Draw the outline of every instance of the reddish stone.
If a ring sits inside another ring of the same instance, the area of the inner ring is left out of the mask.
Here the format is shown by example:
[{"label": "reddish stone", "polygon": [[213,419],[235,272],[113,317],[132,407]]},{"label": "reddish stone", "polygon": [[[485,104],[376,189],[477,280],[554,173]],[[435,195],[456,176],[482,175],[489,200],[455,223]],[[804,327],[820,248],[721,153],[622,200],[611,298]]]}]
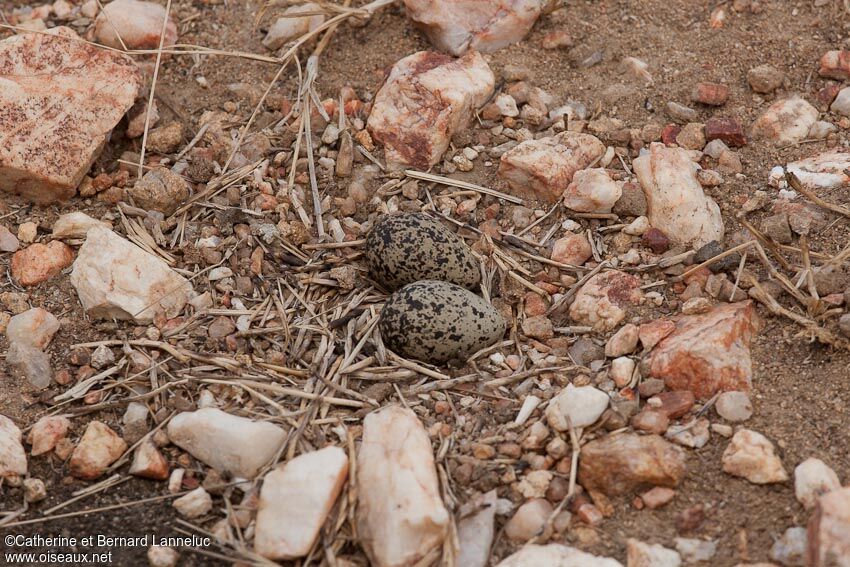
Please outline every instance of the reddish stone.
[{"label": "reddish stone", "polygon": [[665,319],[659,319],[639,326],[639,339],[645,350],[650,350],[663,339],[672,333],[676,329],[676,325],[673,321]]},{"label": "reddish stone", "polygon": [[683,416],[687,414],[693,406],[695,399],[693,392],[685,390],[673,391],[661,392],[652,398],[661,402],[661,406],[654,406],[653,409],[662,413],[670,419],[675,419]]},{"label": "reddish stone", "polygon": [[833,50],[825,53],[820,60],[819,74],[824,77],[840,80],[850,79],[850,51],[844,50]]},{"label": "reddish stone", "polygon": [[727,102],[729,95],[729,88],[725,85],[714,83],[697,83],[694,88],[691,95],[692,101],[712,106],[721,106]]},{"label": "reddish stone", "polygon": [[827,111],[841,89],[841,85],[835,84],[830,84],[818,91],[815,96],[815,100],[817,104],[818,109],[823,112]]},{"label": "reddish stone", "polygon": [[719,139],[731,147],[740,147],[747,144],[747,138],[739,121],[734,118],[710,118],[705,124],[705,134],[706,142],[710,142],[716,139]]},{"label": "reddish stone", "polygon": [[37,243],[15,253],[11,261],[11,270],[13,278],[21,285],[26,286],[36,285],[55,276],[74,261],[74,251],[67,245],[55,239],[46,245]]},{"label": "reddish stone", "polygon": [[660,434],[664,433],[667,429],[669,425],[669,419],[664,412],[658,411],[646,407],[632,418],[631,424],[637,430],[649,433]]},{"label": "reddish stone", "polygon": [[678,135],[681,131],[681,127],[675,124],[670,124],[666,125],[662,130],[661,137],[662,142],[666,145],[671,145],[676,143],[676,139]]},{"label": "reddish stone", "polygon": [[752,301],[721,305],[706,314],[681,317],[677,322],[675,331],[657,344],[646,360],[650,376],[662,379],[670,390],[689,390],[699,399],[710,399],[716,392],[737,390],[746,391],[750,389],[752,370],[749,344],[758,327],[758,320]]},{"label": "reddish stone", "polygon": [[664,232],[656,228],[650,228],[642,235],[642,243],[649,248],[656,254],[662,254],[668,250],[670,242],[668,238],[664,233]]},{"label": "reddish stone", "polygon": [[681,534],[695,531],[701,526],[705,519],[705,513],[703,505],[696,505],[684,510],[677,516],[675,521],[677,532]]},{"label": "reddish stone", "polygon": [[650,509],[656,509],[665,505],[671,501],[675,497],[676,491],[672,489],[664,487],[655,487],[644,493],[641,497],[643,504]]}]

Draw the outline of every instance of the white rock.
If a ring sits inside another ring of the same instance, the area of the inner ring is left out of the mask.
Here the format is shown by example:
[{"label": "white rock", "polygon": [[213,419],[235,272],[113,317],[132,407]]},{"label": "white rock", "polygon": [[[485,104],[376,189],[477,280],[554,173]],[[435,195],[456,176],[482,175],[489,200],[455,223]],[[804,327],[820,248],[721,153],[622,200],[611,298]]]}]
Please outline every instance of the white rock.
[{"label": "white rock", "polygon": [[651,228],[650,220],[645,216],[638,217],[628,225],[622,229],[622,232],[629,235],[636,236],[642,236],[645,232]]},{"label": "white rock", "polygon": [[576,295],[569,311],[570,318],[578,324],[591,326],[596,330],[601,332],[610,331],[616,328],[626,316],[630,307],[642,303],[644,295],[640,288],[641,280],[634,275],[614,270],[601,272],[590,278],[580,289]]},{"label": "white rock", "polygon": [[846,116],[850,116],[850,87],[845,87],[840,90],[830,107],[830,111]]},{"label": "white rock", "polygon": [[492,490],[475,498],[460,507],[458,518],[457,528],[459,547],[457,561],[457,567],[487,567],[495,530],[494,524],[496,511],[496,503],[498,499],[496,491]]},{"label": "white rock", "polygon": [[566,388],[551,400],[546,410],[546,415],[549,425],[559,431],[568,431],[571,423],[574,428],[586,427],[596,422],[609,405],[609,395],[591,386],[576,387],[569,383]]},{"label": "white rock", "polygon": [[609,357],[618,357],[623,355],[632,353],[636,349],[639,338],[639,328],[635,325],[630,323],[625,325],[621,328],[607,341],[605,349],[605,355]]},{"label": "white rock", "polygon": [[[316,14],[314,12],[322,12],[322,8],[318,5],[313,3],[307,3],[302,5],[292,6],[286,9],[283,14],[270,28],[262,43],[270,50],[277,50],[285,44],[302,36],[314,30],[323,24],[326,17],[322,13]],[[315,14],[298,17],[292,17],[293,14],[310,13],[311,11]]]},{"label": "white rock", "polygon": [[74,263],[70,279],[78,294],[84,308],[91,317],[110,319],[131,319],[138,323],[150,323],[157,312],[162,311],[169,318],[177,316],[193,293],[192,285],[188,280],[170,268],[164,261],[129,242],[112,231],[102,227],[95,227],[89,230],[87,237]]},{"label": "white rock", "polygon": [[172,442],[198,459],[222,473],[241,478],[253,479],[262,467],[269,463],[276,454],[285,440],[286,434],[281,428],[271,423],[257,421],[229,414],[215,408],[205,408],[192,412],[183,412],[172,418],[167,427],[168,436]]},{"label": "white rock", "polygon": [[149,567],[176,567],[179,558],[179,554],[175,549],[164,546],[156,545],[149,548],[147,552],[147,558]]},{"label": "white rock", "polygon": [[175,494],[181,491],[182,487],[182,483],[185,473],[185,469],[179,468],[172,471],[169,477],[168,486],[168,492],[171,494]]},{"label": "white rock", "polygon": [[46,486],[42,480],[35,478],[27,478],[23,483],[26,501],[31,503],[43,500],[47,495]]},{"label": "white rock", "polygon": [[850,567],[850,486],[833,491],[821,496],[813,513],[809,520],[807,528],[808,533],[807,564],[813,567]]},{"label": "white rock", "polygon": [[523,425],[542,401],[539,397],[532,395],[528,395],[523,401],[523,403],[515,419],[515,423],[518,425]]},{"label": "white rock", "polygon": [[538,535],[543,535],[545,540],[551,533],[545,533],[547,526],[547,522],[554,510],[551,504],[544,498],[537,497],[527,500],[519,507],[509,521],[505,524],[504,531],[506,537],[514,542],[523,543]]},{"label": "white rock", "polygon": [[199,487],[173,501],[173,506],[177,511],[181,515],[188,518],[194,518],[202,516],[208,513],[212,508],[212,498],[203,487]]},{"label": "white rock", "polygon": [[27,441],[32,447],[31,452],[31,456],[38,456],[49,452],[53,450],[59,440],[66,436],[70,426],[70,422],[65,416],[44,416],[35,423],[28,434]]},{"label": "white rock", "polygon": [[749,397],[745,392],[737,391],[728,391],[720,394],[717,399],[715,404],[715,408],[719,415],[726,420],[732,422],[740,422],[748,420],[752,416],[753,410]]},{"label": "white rock", "polygon": [[419,25],[432,43],[440,49],[459,56],[469,50],[491,52],[522,40],[528,33],[543,10],[543,3],[539,0],[468,0],[460,1],[438,0],[404,0],[408,16]]},{"label": "white rock", "polygon": [[812,125],[807,137],[814,140],[821,140],[826,139],[829,135],[838,131],[838,127],[831,123],[823,120],[819,120]]},{"label": "white rock", "polygon": [[127,448],[126,442],[116,433],[106,425],[98,421],[90,421],[83,435],[73,452],[70,459],[70,468],[72,476],[86,480],[93,480],[102,475],[111,464],[120,458]]},{"label": "white rock", "polygon": [[91,357],[90,364],[93,368],[101,370],[113,365],[115,361],[115,354],[107,345],[100,345],[92,352]]},{"label": "white rock", "polygon": [[488,100],[494,90],[495,78],[487,63],[479,53],[472,52],[456,60],[446,55],[424,51],[415,53],[400,60],[393,66],[385,82],[376,95],[367,125],[372,138],[384,146],[386,162],[393,168],[411,166],[424,170],[437,163],[448,147],[453,135],[466,129],[473,119],[474,111]]},{"label": "white rock", "polygon": [[648,217],[653,227],[660,229],[674,242],[681,245],[690,245],[697,248],[713,240],[722,240],[724,232],[723,222],[718,205],[705,194],[696,174],[698,166],[690,158],[687,151],[680,148],[669,148],[659,143],[652,143],[648,153],[633,160],[633,168],[646,196],[648,209]]},{"label": "white rock", "polygon": [[701,448],[705,446],[710,439],[710,422],[705,418],[699,418],[694,425],[671,425],[667,430],[665,434],[666,438],[680,445],[692,448]]},{"label": "white rock", "polygon": [[98,227],[102,227],[108,229],[112,228],[111,224],[97,220],[84,213],[79,211],[62,214],[54,223],[52,231],[52,235],[54,239],[82,239],[86,237],[87,233],[91,228]]},{"label": "white rock", "polygon": [[33,308],[12,317],[7,325],[6,334],[10,342],[17,342],[43,350],[49,343],[54,335],[60,329],[60,323],[54,315],[42,308]]},{"label": "white rock", "polygon": [[612,360],[609,376],[615,383],[619,387],[624,387],[630,383],[637,363],[631,358],[624,356]]},{"label": "white rock", "polygon": [[788,476],[780,460],[775,454],[773,444],[761,434],[747,429],[742,429],[735,433],[722,458],[724,472],[737,476],[742,477],[755,484],[763,484],[787,481]]},{"label": "white rock", "polygon": [[19,117],[5,121],[0,131],[0,190],[22,195],[38,203],[48,203],[67,199],[75,194],[77,187],[102,149],[110,132],[132,105],[140,87],[140,77],[133,61],[128,57],[90,45],[68,27],[57,27],[43,33],[21,33],[0,41],[0,66],[3,70],[3,87],[0,91],[0,103],[5,117]]},{"label": "white rock", "polygon": [[783,565],[803,565],[804,558],[807,544],[807,532],[806,528],[798,527],[791,527],[784,532],[781,538],[775,541],[770,551],[770,558],[778,562]]},{"label": "white rock", "polygon": [[771,141],[777,145],[784,145],[798,142],[804,139],[819,116],[818,110],[804,99],[797,97],[775,101],[754,123],[751,131],[753,138]]},{"label": "white rock", "polygon": [[703,153],[714,159],[719,159],[722,154],[726,151],[730,151],[730,149],[723,141],[719,139],[715,139],[708,143],[703,149]]},{"label": "white rock", "polygon": [[496,98],[494,102],[503,116],[510,117],[515,117],[519,115],[519,111],[515,100],[512,96],[501,92]]},{"label": "white rock", "polygon": [[555,136],[524,141],[506,152],[501,157],[498,173],[509,185],[513,193],[523,198],[537,199],[553,205],[564,193],[578,171],[583,170],[605,153],[605,145],[593,135],[573,132],[563,132]]},{"label": "white rock", "polygon": [[554,475],[552,472],[545,470],[535,470],[527,473],[517,485],[517,491],[526,498],[542,498],[544,497]]},{"label": "white rock", "polygon": [[363,423],[363,439],[358,455],[358,484],[359,500],[357,512],[358,531],[363,547],[375,567],[392,567],[412,565],[426,556],[441,545],[448,532],[449,516],[441,498],[430,440],[420,421],[411,410],[395,406],[389,406],[367,415]]},{"label": "white rock", "polygon": [[807,509],[813,508],[822,495],[841,488],[841,484],[837,475],[829,466],[819,459],[809,457],[795,468],[794,474],[795,494],[798,501]]},{"label": "white rock", "polygon": [[710,560],[715,556],[717,545],[717,541],[706,541],[697,539],[679,538],[675,538],[676,548],[683,560],[687,563],[694,563]]},{"label": "white rock", "polygon": [[527,545],[498,564],[497,567],[623,567],[621,563],[614,559],[591,555],[574,548],[558,544],[542,545]]},{"label": "white rock", "polygon": [[165,480],[169,478],[169,469],[168,462],[150,438],[143,441],[135,451],[134,458],[129,471],[131,475],[154,480]]},{"label": "white rock", "polygon": [[[102,11],[95,21],[94,32],[95,39],[102,44],[117,49],[122,49],[122,42],[129,49],[159,49],[160,39],[163,23],[167,14],[164,6],[152,2],[137,0],[115,0],[104,6]],[[166,27],[164,36],[163,47],[170,47],[176,44],[177,38],[177,27],[170,17]]]},{"label": "white rock", "polygon": [[255,552],[269,559],[292,559],[308,555],[324,523],[346,481],[348,473],[348,458],[345,451],[337,447],[330,446],[323,449],[303,454],[276,468],[265,476],[260,494],[255,530],[254,546]]},{"label": "white rock", "polygon": [[804,186],[814,190],[831,189],[850,186],[850,176],[845,171],[850,168],[850,152],[844,149],[836,148],[808,158],[789,163],[787,167],[788,171],[794,174]]},{"label": "white rock", "polygon": [[0,414],[0,479],[7,481],[13,484],[18,484],[22,478],[26,476],[27,472],[27,462],[24,448],[22,444],[22,434],[19,428],[7,417]]},{"label": "white rock", "polygon": [[680,567],[681,563],[681,558],[678,552],[666,548],[658,544],[651,545],[635,539],[631,538],[627,540],[627,567]]},{"label": "white rock", "polygon": [[564,203],[567,208],[578,212],[595,213],[609,213],[622,194],[622,188],[620,184],[612,179],[604,168],[593,168],[576,172],[571,183],[564,192]]}]

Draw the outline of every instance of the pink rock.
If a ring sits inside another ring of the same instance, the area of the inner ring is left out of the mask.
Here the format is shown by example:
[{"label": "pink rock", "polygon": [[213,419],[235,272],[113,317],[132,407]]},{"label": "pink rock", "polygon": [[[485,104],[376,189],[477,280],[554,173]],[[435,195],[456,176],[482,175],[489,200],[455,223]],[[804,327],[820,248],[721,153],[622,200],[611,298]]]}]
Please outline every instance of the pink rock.
[{"label": "pink rock", "polygon": [[542,2],[537,0],[404,0],[408,16],[415,21],[435,46],[454,55],[461,55],[469,50],[491,52],[521,40],[527,35],[542,11]]},{"label": "pink rock", "polygon": [[775,451],[772,443],[760,433],[742,428],[733,437],[722,457],[723,471],[729,474],[743,478],[755,484],[764,484],[788,481],[788,475]]},{"label": "pink rock", "polygon": [[358,485],[359,499],[357,513],[358,536],[374,567],[398,567],[416,564],[442,544],[448,532],[449,518],[441,497],[430,439],[418,417],[411,410],[397,406],[389,406],[366,415],[363,425],[363,439],[358,455]]},{"label": "pink rock", "polygon": [[132,105],[140,87],[140,80],[135,65],[128,57],[87,44],[69,28],[59,27],[46,32],[14,35],[0,42],[0,73],[4,78],[4,88],[0,90],[0,106],[4,109],[0,124],[0,189],[17,194],[38,203],[50,203],[71,197],[103,147],[112,129]]},{"label": "pink rock", "polygon": [[698,167],[691,159],[689,152],[681,148],[669,148],[657,142],[650,145],[649,153],[633,160],[633,167],[646,197],[648,208],[648,217],[652,226],[661,230],[672,241],[681,245],[691,245],[697,248],[713,240],[723,240],[724,226],[719,207],[710,197],[706,196],[696,174]]},{"label": "pink rock", "polygon": [[555,203],[564,193],[578,171],[584,169],[605,153],[605,145],[593,135],[571,132],[563,132],[555,136],[522,142],[502,155],[499,168],[499,176],[507,182],[514,194],[524,198],[538,199],[548,203]]},{"label": "pink rock", "polygon": [[676,323],[676,330],[658,343],[646,360],[650,376],[663,379],[669,389],[691,391],[699,399],[710,399],[716,392],[736,390],[748,391],[751,385],[752,367],[749,344],[759,325],[753,302],[746,302],[719,305],[707,314],[681,317]]},{"label": "pink rock", "polygon": [[824,77],[840,80],[845,80],[850,79],[850,51],[840,50],[833,50],[825,53],[820,60],[819,74]]},{"label": "pink rock", "polygon": [[27,463],[25,451],[21,443],[22,437],[22,433],[12,420],[5,416],[0,415],[0,480],[6,480],[17,485],[22,478],[27,475]]},{"label": "pink rock", "polygon": [[552,506],[545,498],[533,498],[521,505],[505,526],[505,535],[512,541],[519,543],[523,543],[535,536],[542,533],[550,516],[554,510]]},{"label": "pink rock", "polygon": [[256,553],[269,559],[292,559],[307,555],[313,546],[324,523],[347,479],[349,463],[345,450],[331,446],[320,450],[303,454],[274,469],[265,476],[260,496],[256,523],[254,544]]},{"label": "pink rock", "polygon": [[805,100],[799,97],[775,101],[755,122],[752,127],[751,133],[753,137],[767,140],[772,142],[776,145],[785,145],[795,143],[805,139],[813,124],[817,121],[819,114],[818,110]]},{"label": "pink rock", "polygon": [[88,425],[81,440],[71,455],[70,466],[72,476],[87,480],[93,480],[102,475],[110,465],[118,459],[127,450],[127,444],[121,437],[106,425],[98,421],[91,421]]},{"label": "pink rock", "polygon": [[625,325],[620,329],[610,338],[606,344],[605,351],[606,356],[613,358],[632,353],[636,349],[639,337],[639,328],[635,325],[630,323]]},{"label": "pink rock", "polygon": [[592,247],[584,234],[571,234],[556,241],[553,247],[551,258],[554,261],[575,266],[580,266],[592,256]]},{"label": "pink rock", "polygon": [[807,527],[808,543],[806,553],[806,565],[810,567],[850,567],[850,486],[826,494],[819,499],[816,509],[810,518]]},{"label": "pink rock", "polygon": [[564,192],[564,203],[567,208],[578,212],[597,213],[609,213],[622,194],[621,184],[613,180],[603,167],[576,171],[573,180]]},{"label": "pink rock", "polygon": [[614,559],[589,554],[575,548],[553,543],[546,545],[527,545],[498,564],[497,567],[622,567],[621,563]]},{"label": "pink rock", "polygon": [[5,226],[0,226],[0,251],[5,252],[15,252],[19,249],[20,245],[18,238]]},{"label": "pink rock", "polygon": [[66,417],[60,416],[46,416],[39,419],[34,425],[30,431],[27,438],[27,442],[32,445],[31,456],[38,456],[49,452],[53,450],[60,439],[65,437],[70,427],[70,422]]},{"label": "pink rock", "polygon": [[635,539],[627,539],[627,563],[628,567],[679,567],[681,564],[681,559],[679,553],[673,550],[668,549],[658,544],[651,545]]},{"label": "pink rock", "polygon": [[676,329],[676,325],[673,321],[665,319],[659,319],[639,326],[639,338],[641,343],[645,350],[650,350],[662,340],[669,335]]},{"label": "pink rock", "polygon": [[146,438],[139,446],[136,450],[133,461],[129,470],[130,474],[136,476],[153,480],[166,480],[169,476],[169,467],[167,461],[152,440]]},{"label": "pink rock", "polygon": [[641,281],[636,276],[613,270],[596,274],[578,291],[569,312],[571,318],[578,324],[591,326],[598,331],[611,331],[625,318],[628,308],[641,302],[643,298],[643,293],[640,289]]},{"label": "pink rock", "polygon": [[54,240],[46,245],[39,243],[33,244],[26,248],[15,253],[12,258],[11,265],[12,276],[21,286],[33,286],[43,282],[57,275],[74,261],[74,250],[60,241]]},{"label": "pink rock", "polygon": [[[152,2],[136,0],[114,0],[104,6],[103,10],[95,21],[94,34],[96,41],[104,45],[117,49],[122,49],[122,40],[127,49],[154,50],[159,48],[161,34],[163,23],[166,17],[166,11],[164,7]],[[164,49],[176,44],[178,35],[177,27],[170,17],[165,30]]]},{"label": "pink rock", "polygon": [[422,51],[403,58],[393,66],[384,84],[377,93],[367,125],[373,139],[383,144],[388,165],[395,168],[412,166],[424,170],[438,162],[448,147],[453,135],[466,129],[472,120],[474,111],[490,97],[494,89],[495,77],[483,57],[478,52],[472,52],[458,59],[442,54]]},{"label": "pink rock", "polygon": [[6,334],[10,342],[20,342],[43,350],[49,343],[54,335],[60,329],[60,324],[57,318],[49,312],[41,308],[32,308],[11,318],[7,326]]}]

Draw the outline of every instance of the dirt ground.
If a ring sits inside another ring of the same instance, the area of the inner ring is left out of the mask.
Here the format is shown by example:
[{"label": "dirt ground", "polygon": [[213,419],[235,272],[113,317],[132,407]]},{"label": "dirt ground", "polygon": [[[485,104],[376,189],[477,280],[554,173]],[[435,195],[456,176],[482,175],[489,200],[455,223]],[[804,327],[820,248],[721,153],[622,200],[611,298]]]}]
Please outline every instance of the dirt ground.
[{"label": "dirt ground", "polygon": [[[540,19],[527,40],[486,56],[496,74],[508,64],[523,65],[533,72],[533,84],[551,93],[557,101],[578,100],[592,110],[623,120],[627,127],[640,128],[650,122],[667,123],[662,109],[668,100],[689,104],[691,88],[699,81],[722,82],[731,89],[730,101],[720,110],[694,104],[702,121],[713,115],[735,116],[746,126],[776,97],[798,92],[810,100],[825,83],[816,73],[818,59],[827,50],[850,45],[850,18],[839,0],[816,7],[812,1],[764,0],[758,13],[731,11],[722,29],[709,27],[709,15],[718,3],[704,0],[568,0],[563,8]],[[655,511],[635,509],[630,498],[614,499],[615,513],[592,530],[568,530],[559,540],[625,562],[625,541],[629,537],[674,548],[679,513],[696,505],[704,506],[706,520],[686,537],[718,540],[718,552],[709,565],[724,567],[743,562],[769,561],[769,549],[788,527],[805,525],[809,515],[794,498],[793,481],[760,487],[722,473],[721,456],[728,442],[716,434],[705,448],[688,451],[688,474],[672,503]],[[808,457],[821,458],[845,481],[850,480],[850,387],[850,352],[829,348],[799,335],[799,326],[761,310],[765,325],[754,341],[753,417],[746,426],[773,439],[788,471]],[[245,92],[261,93],[278,69],[273,65],[228,57],[172,56],[164,62],[156,94],[167,115],[187,124],[192,138],[202,112],[235,102],[238,114],[246,119],[257,101]],[[321,59],[318,90],[322,97],[336,97],[343,86],[352,86],[360,96],[375,93],[387,68],[402,56],[430,47],[397,5],[380,11],[365,27],[341,26]],[[253,25],[261,2],[254,0],[176,0],[173,7],[182,43],[267,54],[261,43],[270,16]],[[2,534],[83,535],[176,534],[180,525],[168,500],[2,529]],[[56,369],[65,367],[69,344],[132,336],[133,325],[87,321],[66,274],[30,290],[30,305],[44,307],[62,319],[63,327],[49,348]],[[739,150],[745,173],[706,191],[719,203],[729,235],[740,229],[734,218],[742,203],[758,189],[776,192],[766,184],[769,168],[834,146],[824,141],[778,149],[754,142]],[[45,480],[49,495],[16,520],[34,519],[85,485],[68,479],[66,465],[56,460],[30,459],[31,475]],[[111,205],[78,197],[60,206],[37,208],[7,197],[7,227],[37,218],[46,235],[58,214],[79,209],[99,218]],[[0,413],[29,426],[48,409],[28,386],[7,376],[0,388]],[[163,484],[129,477],[126,483],[64,508],[63,513],[165,495]],[[786,73],[786,85],[775,95],[755,96],[746,84],[746,70],[763,63],[771,63]],[[832,256],[848,244],[848,220],[837,220],[813,239],[812,249]],[[116,133],[94,170],[114,171],[120,152],[139,146]],[[654,81],[648,86],[630,77],[619,62],[628,55],[647,61]],[[567,30],[576,47],[558,50],[543,50],[540,38],[554,30]],[[473,171],[456,177],[503,190],[493,168],[476,166]],[[91,417],[117,425],[125,408],[121,406],[73,419],[77,435]],[[115,565],[145,565],[144,548],[114,548]],[[180,565],[228,565],[232,560],[182,550]],[[0,489],[0,508],[8,512],[23,503],[21,491],[4,487]],[[287,72],[272,91],[293,100],[298,78]],[[323,187],[324,193],[345,196],[347,183],[330,179]],[[515,548],[502,538],[496,543],[493,564]],[[576,64],[598,50],[603,53],[603,62],[585,69]],[[366,565],[353,542],[340,554]],[[474,411],[495,415],[494,401],[484,398]],[[850,199],[844,189],[826,197],[847,205]],[[10,277],[4,277],[0,291],[17,290]],[[462,503],[471,487],[454,486]],[[11,12],[20,2],[0,2],[0,7]],[[6,275],[11,255],[3,254],[0,263]],[[848,144],[847,130],[840,131],[841,144]],[[281,114],[267,111],[269,122]],[[669,286],[658,290],[672,297]],[[242,82],[241,90],[227,87]],[[194,462],[198,475],[205,469]]]}]

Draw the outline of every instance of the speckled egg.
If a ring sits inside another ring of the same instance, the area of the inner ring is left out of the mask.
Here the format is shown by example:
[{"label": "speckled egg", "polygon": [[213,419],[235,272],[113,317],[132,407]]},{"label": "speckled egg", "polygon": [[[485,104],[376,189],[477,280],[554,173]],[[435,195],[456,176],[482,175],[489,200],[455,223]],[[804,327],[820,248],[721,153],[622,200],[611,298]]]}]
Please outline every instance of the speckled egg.
[{"label": "speckled egg", "polygon": [[366,239],[365,254],[372,278],[390,290],[396,290],[407,284],[422,280],[433,280],[450,282],[471,289],[480,284],[480,271],[479,264],[470,249],[463,240],[436,220],[423,213],[411,213],[399,215],[387,215],[379,219]]},{"label": "speckled egg", "polygon": [[399,354],[431,363],[441,363],[453,359],[464,360],[479,350],[491,345],[503,336],[505,329],[505,321],[493,306],[480,297],[459,286],[441,281],[425,280],[407,285],[393,294],[382,310],[379,326],[384,344]]}]

